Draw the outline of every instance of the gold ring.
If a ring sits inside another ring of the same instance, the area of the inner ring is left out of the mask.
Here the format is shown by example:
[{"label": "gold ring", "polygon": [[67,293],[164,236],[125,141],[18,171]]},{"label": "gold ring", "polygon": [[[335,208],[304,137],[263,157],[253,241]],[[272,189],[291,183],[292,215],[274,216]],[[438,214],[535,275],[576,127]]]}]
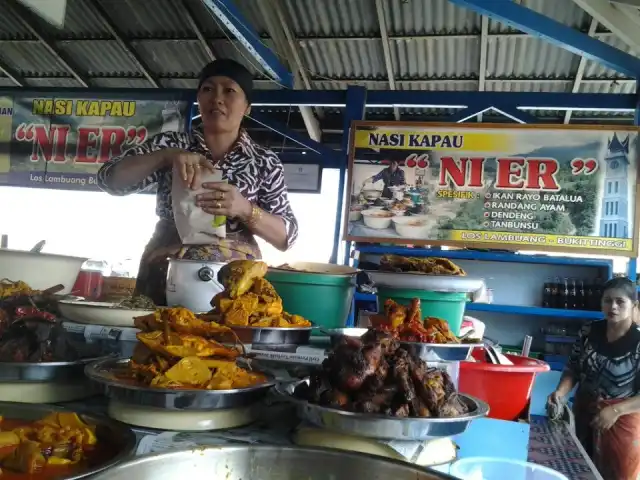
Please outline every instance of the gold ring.
[{"label": "gold ring", "polygon": [[221,192],[220,195],[220,200],[224,200],[225,196],[225,192]]},{"label": "gold ring", "polygon": [[195,164],[194,167],[195,169],[199,169],[200,168],[200,164]]},{"label": "gold ring", "polygon": [[221,204],[220,202],[216,202],[215,204],[215,208],[218,209],[220,209],[222,205]]}]

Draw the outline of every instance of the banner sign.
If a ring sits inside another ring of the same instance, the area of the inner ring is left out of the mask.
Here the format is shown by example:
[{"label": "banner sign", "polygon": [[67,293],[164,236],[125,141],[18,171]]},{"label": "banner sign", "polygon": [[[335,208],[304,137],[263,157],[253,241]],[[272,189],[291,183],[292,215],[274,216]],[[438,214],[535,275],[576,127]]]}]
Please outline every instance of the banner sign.
[{"label": "banner sign", "polygon": [[0,184],[64,189],[97,190],[95,176],[102,163],[144,142],[162,131],[184,131],[192,103],[184,99],[151,99],[147,100],[125,99],[118,95],[101,93],[98,98],[17,95],[13,96],[0,96]]},{"label": "banner sign", "polygon": [[615,128],[562,126],[430,124],[411,123],[353,122],[350,141],[349,190],[349,212],[345,230],[348,241],[425,245],[448,245],[460,247],[549,250],[620,255],[635,257],[637,252],[637,230],[638,128]]}]

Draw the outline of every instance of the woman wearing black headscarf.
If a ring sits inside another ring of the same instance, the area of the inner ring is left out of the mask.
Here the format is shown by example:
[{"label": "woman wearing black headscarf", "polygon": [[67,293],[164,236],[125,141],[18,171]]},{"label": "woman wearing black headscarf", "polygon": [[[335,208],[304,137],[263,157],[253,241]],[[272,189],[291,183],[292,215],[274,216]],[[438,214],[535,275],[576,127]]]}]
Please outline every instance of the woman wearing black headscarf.
[{"label": "woman wearing black headscarf", "polygon": [[[127,195],[145,190],[157,184],[156,212],[160,219],[153,235],[142,256],[135,292],[148,296],[158,305],[166,305],[166,286],[167,256],[177,255],[181,258],[224,262],[234,259],[254,259],[262,257],[254,236],[259,236],[281,251],[289,249],[296,239],[298,230],[297,221],[290,206],[281,163],[274,153],[257,145],[241,127],[242,118],[249,113],[253,86],[251,73],[237,62],[225,59],[212,62],[203,69],[200,75],[197,96],[202,122],[201,126],[189,133],[169,132],[160,133],[143,144],[104,164],[98,173],[97,180],[101,189],[113,195]],[[198,186],[202,170],[212,170],[214,165],[222,170],[224,182],[206,183],[201,186],[211,191],[197,196],[197,205],[207,213],[228,217],[226,239],[216,239],[213,244],[198,246],[182,246],[173,217],[171,194],[173,170],[179,171],[186,186]]]}]

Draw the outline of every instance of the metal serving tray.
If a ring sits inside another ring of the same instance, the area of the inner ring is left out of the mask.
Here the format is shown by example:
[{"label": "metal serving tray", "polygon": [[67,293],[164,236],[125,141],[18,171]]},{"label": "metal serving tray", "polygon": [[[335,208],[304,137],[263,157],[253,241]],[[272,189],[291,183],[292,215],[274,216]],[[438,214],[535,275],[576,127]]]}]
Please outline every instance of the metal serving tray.
[{"label": "metal serving tray", "polygon": [[107,359],[87,365],[84,372],[90,380],[100,385],[105,396],[124,403],[173,410],[210,410],[243,407],[251,405],[262,400],[275,384],[272,376],[265,374],[270,381],[266,383],[243,389],[221,390],[181,389],[162,389],[135,385],[115,378],[113,374],[114,370],[120,369],[128,364],[129,359]]},{"label": "metal serving tray", "polygon": [[471,293],[480,291],[485,288],[485,284],[482,279],[472,278],[464,276],[430,275],[426,274],[405,272],[401,273],[377,271],[366,271],[376,286],[381,287],[397,289],[404,289],[421,290],[448,293]]},{"label": "metal serving tray", "polygon": [[62,382],[77,381],[83,379],[85,366],[92,362],[112,357],[104,356],[70,362],[0,362],[0,383],[13,382]]}]

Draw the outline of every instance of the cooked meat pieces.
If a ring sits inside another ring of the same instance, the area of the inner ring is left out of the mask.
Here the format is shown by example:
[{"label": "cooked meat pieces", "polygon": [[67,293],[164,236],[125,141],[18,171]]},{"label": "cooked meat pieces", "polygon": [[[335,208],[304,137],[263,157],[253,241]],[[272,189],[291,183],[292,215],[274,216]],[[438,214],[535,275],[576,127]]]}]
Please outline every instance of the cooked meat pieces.
[{"label": "cooked meat pieces", "polygon": [[459,402],[452,382],[446,372],[428,368],[425,362],[414,356],[402,347],[390,334],[371,330],[360,339],[345,339],[338,344],[323,363],[321,368],[311,376],[309,385],[303,384],[296,389],[295,395],[313,403],[362,413],[381,414],[397,417],[441,417],[454,416],[464,412],[464,405]]},{"label": "cooked meat pieces", "polygon": [[395,255],[385,255],[381,258],[380,265],[380,270],[384,271],[399,272],[411,272],[428,274],[433,275],[458,275],[462,276],[466,275],[464,270],[448,259],[437,257],[428,257],[422,258],[410,257],[406,257]]}]

